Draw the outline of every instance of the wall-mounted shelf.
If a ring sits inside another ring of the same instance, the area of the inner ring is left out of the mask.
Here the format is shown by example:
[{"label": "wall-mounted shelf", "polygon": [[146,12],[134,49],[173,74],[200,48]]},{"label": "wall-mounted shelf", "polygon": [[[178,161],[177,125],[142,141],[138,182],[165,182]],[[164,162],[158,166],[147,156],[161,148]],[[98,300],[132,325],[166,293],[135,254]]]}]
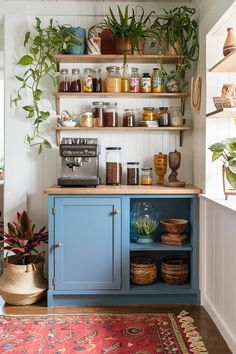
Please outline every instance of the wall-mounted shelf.
[{"label": "wall-mounted shelf", "polygon": [[224,108],[214,111],[210,112],[206,114],[206,117],[219,118],[236,118],[236,109],[235,107],[233,108]]},{"label": "wall-mounted shelf", "polygon": [[123,127],[100,127],[102,128],[95,127],[90,128],[80,127],[72,127],[74,128],[66,127],[57,127],[55,128],[56,134],[56,142],[58,146],[60,144],[61,136],[61,131],[71,131],[69,132],[76,131],[90,131],[92,130],[97,132],[100,131],[107,132],[114,131],[135,132],[142,132],[153,131],[158,132],[167,131],[171,132],[172,131],[179,132],[180,136],[180,146],[184,145],[183,144],[183,135],[185,131],[189,131],[191,129],[188,127],[183,126],[179,127],[129,127],[131,128]]},{"label": "wall-mounted shelf", "polygon": [[236,50],[229,54],[217,63],[211,68],[208,70],[211,72],[236,72]]}]

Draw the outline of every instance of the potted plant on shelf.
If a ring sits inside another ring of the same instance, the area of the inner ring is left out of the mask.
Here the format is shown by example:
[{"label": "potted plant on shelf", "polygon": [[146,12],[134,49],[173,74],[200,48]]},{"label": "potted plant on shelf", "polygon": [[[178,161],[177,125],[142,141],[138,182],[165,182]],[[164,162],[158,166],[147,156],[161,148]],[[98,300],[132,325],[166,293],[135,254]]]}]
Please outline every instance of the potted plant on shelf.
[{"label": "potted plant on shelf", "polygon": [[[209,149],[212,153],[212,160],[213,162],[221,158],[223,163],[222,167],[223,179],[223,184],[224,192],[227,200],[227,195],[232,194],[236,194],[236,137],[232,137],[234,138],[227,138],[211,145]],[[230,190],[227,186],[227,181],[232,188]]]},{"label": "potted plant on shelf", "polygon": [[42,243],[47,243],[48,239],[48,234],[45,230],[46,226],[37,232],[34,231],[36,225],[32,224],[26,211],[21,213],[17,212],[17,222],[8,223],[8,232],[1,235],[2,237],[0,241],[0,250],[5,250],[13,252],[15,254],[4,258],[4,267],[2,276],[0,278],[0,294],[7,303],[15,305],[28,305],[37,302],[44,294],[48,286],[43,274],[44,259],[45,251],[39,252],[36,248]]},{"label": "potted plant on shelf", "polygon": [[153,237],[152,239],[153,234],[157,228],[158,224],[158,222],[157,221],[153,219],[149,219],[144,217],[140,217],[132,220],[131,224],[134,229],[138,235],[138,238],[136,242],[142,244],[148,244],[153,243]]}]

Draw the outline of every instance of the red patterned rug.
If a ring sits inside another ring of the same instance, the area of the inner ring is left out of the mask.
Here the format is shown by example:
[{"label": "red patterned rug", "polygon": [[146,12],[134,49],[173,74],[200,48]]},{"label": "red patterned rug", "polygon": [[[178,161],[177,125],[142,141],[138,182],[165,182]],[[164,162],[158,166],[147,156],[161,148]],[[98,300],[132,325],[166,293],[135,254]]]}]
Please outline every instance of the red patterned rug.
[{"label": "red patterned rug", "polygon": [[78,353],[104,354],[107,353],[116,354],[120,353],[147,354],[161,353],[168,354],[187,354],[191,353],[198,354],[207,352],[201,338],[195,328],[193,319],[183,310],[179,316],[169,313],[122,314],[90,314],[68,315],[46,315],[24,316],[14,316],[0,315],[0,353],[34,354],[41,353],[45,354]]}]

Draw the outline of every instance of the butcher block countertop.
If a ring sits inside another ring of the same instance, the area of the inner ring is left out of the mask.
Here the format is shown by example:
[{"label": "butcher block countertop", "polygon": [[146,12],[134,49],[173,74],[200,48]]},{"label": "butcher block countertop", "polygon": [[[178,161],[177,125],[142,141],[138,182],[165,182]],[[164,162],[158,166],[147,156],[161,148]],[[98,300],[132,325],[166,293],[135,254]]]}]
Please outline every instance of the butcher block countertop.
[{"label": "butcher block countertop", "polygon": [[91,187],[62,187],[55,185],[45,189],[44,192],[45,194],[64,195],[123,195],[148,194],[152,195],[159,194],[197,194],[201,193],[201,189],[192,185],[187,185],[184,187],[167,187],[155,185],[148,186],[144,185],[125,185],[115,186],[101,185],[97,188]]}]

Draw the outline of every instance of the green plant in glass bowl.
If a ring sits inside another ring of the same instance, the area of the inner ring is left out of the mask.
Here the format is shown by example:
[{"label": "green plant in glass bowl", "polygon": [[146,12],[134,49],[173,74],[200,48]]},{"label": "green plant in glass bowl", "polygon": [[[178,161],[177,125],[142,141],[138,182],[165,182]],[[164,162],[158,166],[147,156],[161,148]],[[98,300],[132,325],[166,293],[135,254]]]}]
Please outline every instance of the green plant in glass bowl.
[{"label": "green plant in glass bowl", "polygon": [[158,222],[157,221],[153,219],[149,219],[144,217],[140,217],[138,218],[134,218],[131,223],[132,226],[138,235],[137,243],[145,244],[149,243],[153,243],[152,235],[156,230],[158,226]]}]

